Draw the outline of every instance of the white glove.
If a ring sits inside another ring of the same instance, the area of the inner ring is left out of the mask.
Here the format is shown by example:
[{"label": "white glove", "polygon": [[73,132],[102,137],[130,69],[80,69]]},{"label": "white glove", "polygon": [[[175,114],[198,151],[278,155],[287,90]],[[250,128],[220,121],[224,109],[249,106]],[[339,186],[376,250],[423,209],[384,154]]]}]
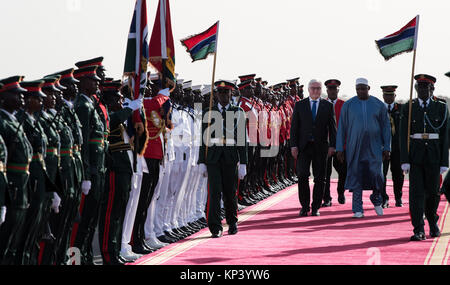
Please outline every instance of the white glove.
[{"label": "white glove", "polygon": [[243,178],[245,177],[247,173],[246,168],[246,164],[240,164],[239,167],[238,174],[239,180],[245,179]]},{"label": "white glove", "polygon": [[442,166],[440,168],[440,173],[441,175],[447,171],[448,169],[448,167]]},{"label": "white glove", "polygon": [[2,206],[1,208],[0,206],[0,225],[4,223],[5,222],[6,214],[6,210],[7,210],[6,206]]},{"label": "white glove", "polygon": [[52,202],[51,209],[53,209],[55,213],[59,213],[59,208],[61,203],[61,199],[57,193],[55,191],[54,194],[54,199],[53,197]]},{"label": "white glove", "polygon": [[126,106],[134,111],[137,110],[141,108],[143,103],[143,98],[138,98],[138,99],[131,101],[129,99],[128,106]]},{"label": "white glove", "polygon": [[410,164],[406,163],[407,164],[402,164],[401,167],[402,171],[403,169],[404,174],[408,174],[410,170]]},{"label": "white glove", "polygon": [[199,164],[200,169],[200,173],[204,176],[202,177],[207,177],[208,175],[207,168],[205,164],[204,163],[200,163],[202,164]]},{"label": "white glove", "polygon": [[90,181],[84,180],[86,181],[82,181],[82,186],[81,186],[83,194],[86,195],[88,195],[91,188],[91,181]]}]

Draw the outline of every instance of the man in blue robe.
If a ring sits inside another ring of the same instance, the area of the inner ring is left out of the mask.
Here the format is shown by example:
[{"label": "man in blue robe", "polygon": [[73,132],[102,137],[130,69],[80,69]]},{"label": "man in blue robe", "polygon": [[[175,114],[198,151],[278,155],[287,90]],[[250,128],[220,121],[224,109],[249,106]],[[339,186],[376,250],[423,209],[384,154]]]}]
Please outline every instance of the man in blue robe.
[{"label": "man in blue robe", "polygon": [[340,161],[344,161],[344,154],[347,162],[347,176],[345,185],[345,189],[349,189],[353,194],[353,199],[352,210],[354,214],[353,218],[360,218],[364,217],[363,211],[362,190],[373,190],[370,200],[373,204],[378,215],[383,215],[381,191],[383,189],[384,179],[382,168],[382,162],[390,157],[391,138],[390,123],[386,107],[382,101],[368,94],[370,89],[367,79],[361,78],[356,80],[356,86],[357,96],[347,101],[342,107],[336,142],[336,146],[337,156]]}]

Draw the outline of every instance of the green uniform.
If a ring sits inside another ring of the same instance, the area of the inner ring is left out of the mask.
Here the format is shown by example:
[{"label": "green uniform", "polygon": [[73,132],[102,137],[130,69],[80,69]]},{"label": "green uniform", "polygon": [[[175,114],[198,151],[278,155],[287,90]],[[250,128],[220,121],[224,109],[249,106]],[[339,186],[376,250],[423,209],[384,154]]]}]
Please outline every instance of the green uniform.
[{"label": "green uniform", "polygon": [[82,256],[82,264],[88,263],[93,264],[92,247],[92,240],[98,220],[99,213],[100,201],[103,192],[101,179],[104,168],[104,160],[105,156],[104,149],[104,138],[105,128],[98,113],[95,109],[93,100],[85,95],[79,94],[76,99],[74,107],[82,126],[82,134],[83,142],[81,150],[81,154],[84,171],[84,180],[91,181],[91,187],[88,195],[84,197],[84,202],[82,199],[81,217],[81,221],[78,226],[74,246],[80,249]]},{"label": "green uniform", "polygon": [[[60,160],[59,154],[60,148],[60,137],[59,132],[53,119],[53,115],[49,112],[42,110],[36,114],[36,116],[41,126],[45,126],[44,131],[47,138],[47,144],[45,158],[45,166],[48,177],[52,183],[61,187],[60,174],[59,168]],[[41,249],[42,253],[52,245],[49,244],[54,244],[53,236],[49,234],[53,234],[52,229],[49,224],[50,217],[52,211],[51,206],[54,196],[51,192],[47,194],[45,203],[47,204],[44,210],[42,222],[40,227],[48,237],[41,243],[42,247]],[[63,195],[63,192],[58,192],[58,195]]]},{"label": "green uniform", "polygon": [[24,226],[25,218],[29,204],[28,189],[29,167],[32,157],[32,147],[24,132],[23,127],[15,117],[0,110],[0,134],[3,138],[8,149],[7,172],[7,177],[9,185],[7,196],[7,211],[5,223],[1,226],[0,233],[0,258],[2,264],[14,264],[17,253],[20,248],[20,242],[25,229]]},{"label": "green uniform", "polygon": [[[400,135],[401,164],[410,163],[410,175],[409,203],[412,225],[413,225],[415,234],[424,233],[424,224],[423,215],[424,213],[430,225],[436,225],[438,218],[436,212],[439,200],[437,193],[440,181],[440,167],[448,167],[449,162],[448,159],[449,154],[448,149],[448,121],[446,117],[446,105],[439,101],[429,100],[429,106],[424,109],[420,104],[418,99],[414,99],[412,104],[411,127],[411,134],[418,138],[410,138],[410,147],[408,155],[407,142],[409,103],[405,104],[402,111]],[[427,134],[432,134],[434,138],[428,137]]]},{"label": "green uniform", "polygon": [[[42,263],[46,265],[55,263],[58,264],[63,264],[65,253],[69,245],[70,234],[72,227],[72,223],[71,219],[74,211],[73,206],[76,202],[75,197],[75,166],[73,158],[73,137],[71,129],[66,122],[61,108],[60,112],[50,111],[41,119],[48,125],[52,125],[59,138],[58,143],[58,149],[59,167],[57,179],[60,179],[61,189],[61,201],[59,213],[51,213],[50,218],[50,223],[52,231],[56,240],[52,243],[46,243]],[[47,153],[46,162],[48,157],[49,152],[47,147]],[[50,142],[50,133],[48,136]],[[47,169],[49,168],[49,164],[47,164]]]},{"label": "green uniform", "polygon": [[[61,109],[61,117],[65,120],[71,131],[73,139],[72,154],[74,169],[74,199],[71,203],[70,213],[68,219],[70,223],[71,230],[69,240],[69,246],[73,248],[79,223],[74,221],[81,215],[80,206],[82,195],[81,188],[81,184],[84,179],[84,168],[81,153],[81,145],[83,144],[82,127],[81,123],[76,112],[75,112],[73,103],[66,100]],[[65,252],[62,252],[62,245],[59,249],[59,260],[67,261],[68,257]],[[70,153],[70,149],[66,149],[66,153]]]},{"label": "green uniform", "polygon": [[[208,190],[207,217],[208,227],[213,234],[217,233],[222,230],[220,201],[222,196],[225,208],[226,223],[229,225],[237,223],[237,198],[238,164],[247,164],[248,159],[247,155],[248,147],[246,134],[245,115],[244,111],[239,107],[235,106],[230,103],[226,115],[222,113],[222,122],[217,122],[218,124],[222,123],[222,129],[223,133],[216,134],[214,133],[210,134],[210,145],[208,149],[207,157],[205,157],[206,142],[202,139],[202,145],[200,146],[198,164],[206,163],[208,175]],[[234,123],[229,127],[225,125],[226,117],[235,113],[235,120],[230,120]],[[202,135],[208,127],[208,123],[202,123]],[[213,111],[220,112],[217,104],[212,107]],[[204,110],[203,114],[207,114],[208,110]],[[213,118],[211,124],[215,123]],[[238,143],[244,144],[240,147]],[[237,128],[238,125],[243,128]]]},{"label": "green uniform", "polygon": [[0,136],[0,207],[2,207],[6,205],[5,196],[6,198],[7,184],[6,168],[7,158],[7,150],[6,145],[1,135]]},{"label": "green uniform", "polygon": [[130,143],[124,141],[124,135],[126,128],[123,123],[132,115],[132,110],[127,107],[117,112],[111,113],[110,122],[111,132],[109,136],[109,149],[110,159],[106,175],[106,185],[104,195],[102,200],[99,224],[99,242],[104,264],[118,264],[117,260],[121,249],[121,244],[123,221],[125,216],[125,212],[131,188],[132,168],[130,157],[132,155]]},{"label": "green uniform", "polygon": [[42,225],[45,213],[50,205],[49,195],[47,185],[47,179],[46,167],[44,158],[48,141],[42,126],[34,116],[30,115],[23,110],[19,110],[17,114],[18,121],[23,121],[23,127],[28,139],[32,145],[33,151],[32,160],[30,164],[30,176],[28,181],[28,185],[30,190],[30,207],[28,210],[25,224],[27,231],[26,238],[22,240],[23,249],[22,261],[17,260],[22,264],[37,264],[37,255],[34,255],[39,248],[35,247],[42,232]]}]

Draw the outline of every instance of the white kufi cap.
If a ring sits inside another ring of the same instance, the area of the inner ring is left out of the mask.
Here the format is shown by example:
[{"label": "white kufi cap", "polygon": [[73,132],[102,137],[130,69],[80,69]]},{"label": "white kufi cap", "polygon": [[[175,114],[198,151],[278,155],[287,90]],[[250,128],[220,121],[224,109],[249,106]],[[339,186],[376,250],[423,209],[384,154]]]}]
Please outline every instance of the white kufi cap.
[{"label": "white kufi cap", "polygon": [[356,85],[365,85],[369,86],[368,80],[364,78],[359,78],[357,79],[356,80]]}]

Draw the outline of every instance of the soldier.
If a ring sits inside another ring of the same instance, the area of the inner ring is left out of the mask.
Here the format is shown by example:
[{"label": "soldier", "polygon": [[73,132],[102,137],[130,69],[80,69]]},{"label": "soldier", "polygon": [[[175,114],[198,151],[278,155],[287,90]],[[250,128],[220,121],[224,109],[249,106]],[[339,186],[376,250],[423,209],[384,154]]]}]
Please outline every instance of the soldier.
[{"label": "soldier", "polygon": [[394,188],[395,202],[396,207],[403,207],[402,198],[402,191],[404,180],[404,175],[401,168],[400,157],[400,136],[399,132],[400,128],[401,104],[395,102],[396,93],[395,92],[397,88],[394,84],[389,86],[381,86],[383,93],[383,98],[387,108],[390,119],[392,139],[391,142],[391,155],[389,160],[383,161],[383,171],[385,179],[385,184],[381,194],[382,194],[383,201],[382,208],[389,208],[389,197],[386,192],[386,179],[389,166],[390,166]]},{"label": "soldier", "polygon": [[75,70],[74,77],[80,81],[78,86],[80,92],[75,100],[74,107],[82,126],[82,134],[83,142],[81,150],[84,171],[84,175],[81,187],[84,195],[80,205],[81,221],[78,227],[74,246],[81,250],[82,264],[93,264],[92,240],[98,220],[100,203],[103,191],[101,178],[101,171],[104,167],[104,149],[105,145],[104,140],[105,127],[95,108],[95,102],[92,96],[97,94],[100,80],[96,73],[97,66],[89,66],[87,67]]},{"label": "soldier", "polygon": [[[73,246],[75,241],[78,226],[81,221],[81,216],[79,211],[82,194],[81,186],[84,179],[84,170],[81,152],[81,146],[83,143],[81,123],[74,109],[74,102],[78,93],[77,83],[81,82],[73,77],[74,69],[72,68],[59,72],[61,78],[59,82],[62,86],[67,88],[62,90],[62,102],[57,102],[61,108],[61,113],[60,118],[63,118],[69,128],[73,138],[73,144],[71,150],[69,144],[65,149],[61,144],[61,151],[62,163],[69,157],[71,157],[74,171],[73,184],[74,189],[73,196],[69,196],[70,200],[63,204],[62,209],[67,208],[67,219],[68,223],[64,224],[65,228],[62,239],[61,244],[57,249],[57,264],[63,264],[68,258],[66,254],[67,248]],[[70,170],[62,174],[62,179],[70,179]],[[64,205],[70,205],[70,208],[64,207]]]},{"label": "soldier", "polygon": [[147,217],[147,212],[152,200],[153,194],[158,183],[160,174],[160,164],[163,158],[165,145],[164,138],[164,134],[167,122],[163,119],[165,115],[163,109],[163,105],[169,98],[169,94],[168,89],[163,89],[164,93],[158,92],[152,93],[157,95],[151,98],[144,100],[145,115],[148,120],[147,124],[148,140],[143,157],[144,156],[149,173],[144,173],[142,183],[136,215],[133,230],[133,252],[141,254],[146,254],[153,251],[150,247],[146,246],[145,239],[151,237],[146,237],[144,227]]},{"label": "soldier", "polygon": [[[7,149],[3,139],[0,134],[0,226],[5,222],[6,214],[6,201],[5,201],[7,185],[8,184],[6,174]],[[0,85],[0,89],[1,89],[3,85],[1,83]]]},{"label": "soldier", "polygon": [[[333,166],[338,174],[338,184],[337,188],[338,196],[338,202],[341,204],[345,204],[345,198],[344,194],[345,190],[344,186],[347,173],[347,167],[345,161],[342,163],[336,158],[336,154],[335,154],[327,159],[327,167],[325,181],[324,195],[322,207],[328,207],[332,206],[332,198],[330,192],[330,180]],[[338,98],[339,90],[341,83],[338,79],[330,79],[325,82],[326,87],[328,96],[327,100],[333,104],[335,112],[336,120],[336,127],[338,128],[340,112],[344,103],[344,101]]]},{"label": "soldier", "polygon": [[[219,133],[210,133],[207,138],[208,142],[202,141],[199,152],[199,162],[203,175],[208,177],[209,184],[209,188],[207,208],[207,222],[213,238],[221,237],[223,229],[221,224],[220,209],[221,194],[224,202],[227,224],[229,225],[228,234],[232,235],[238,232],[237,224],[238,220],[237,215],[237,199],[236,194],[237,178],[242,179],[246,176],[246,170],[248,147],[245,129],[245,112],[240,108],[231,104],[230,105],[231,93],[236,87],[232,82],[226,81],[216,81],[215,85],[217,89],[217,95],[218,104],[215,104],[212,109],[221,120],[213,123],[221,126]],[[202,135],[206,130],[208,124],[203,123],[202,128]],[[209,110],[205,110],[203,114],[205,117]],[[205,152],[208,145],[207,154]]]},{"label": "soldier", "polygon": [[50,205],[53,194],[51,189],[53,184],[49,179],[45,163],[46,149],[48,145],[48,140],[41,125],[34,114],[40,111],[42,107],[42,102],[46,95],[42,92],[41,88],[45,82],[40,80],[35,81],[22,82],[21,86],[28,90],[24,92],[25,98],[25,104],[24,109],[17,111],[17,119],[22,122],[26,135],[32,146],[33,150],[32,160],[30,164],[30,175],[28,183],[31,190],[30,199],[30,207],[28,210],[25,225],[27,228],[27,237],[21,240],[23,256],[18,256],[18,263],[26,265],[35,265],[38,263],[37,256],[40,248],[36,248],[36,244],[40,241],[43,225],[45,225],[46,212]]},{"label": "soldier", "polygon": [[420,74],[414,77],[416,81],[415,88],[418,94],[418,99],[413,100],[412,105],[410,139],[409,146],[407,143],[409,107],[406,103],[402,111],[400,134],[400,143],[402,170],[407,173],[410,172],[410,182],[409,199],[411,219],[414,235],[409,239],[412,241],[421,241],[426,239],[424,227],[424,221],[423,217],[424,213],[428,221],[430,229],[430,237],[440,237],[440,230],[437,224],[438,216],[436,213],[439,197],[437,193],[439,186],[439,176],[448,169],[448,113],[447,106],[442,102],[431,100],[430,96],[431,92],[431,86],[435,84],[436,80],[432,75]]},{"label": "soldier", "polygon": [[[95,58],[75,63],[75,64],[79,69],[87,67],[97,66],[96,74],[100,79],[99,87],[96,93],[92,94],[91,98],[93,101],[95,110],[100,118],[103,125],[103,151],[98,152],[99,157],[98,172],[98,186],[101,191],[105,190],[105,185],[106,169],[104,166],[105,157],[108,147],[108,142],[107,138],[109,133],[109,118],[108,111],[106,107],[103,102],[102,93],[101,88],[106,79],[105,74],[105,69],[102,63],[104,58],[102,57]],[[92,243],[94,236],[95,228],[90,230],[90,233],[88,239],[88,251],[89,255],[92,251]],[[109,77],[107,81],[111,80]],[[88,259],[91,259],[90,255]]]},{"label": "soldier", "polygon": [[135,260],[141,256],[130,253],[124,258],[120,256],[123,221],[130,191],[133,171],[132,161],[133,155],[131,150],[130,139],[127,134],[124,124],[131,115],[133,111],[138,110],[142,104],[142,99],[138,99],[130,102],[127,107],[123,108],[123,95],[118,92],[121,87],[121,82],[114,82],[110,83],[103,83],[103,99],[111,111],[110,117],[111,131],[109,138],[111,160],[108,166],[107,173],[106,187],[101,204],[101,209],[99,227],[99,239],[101,252],[104,265],[112,265],[123,264],[127,258]]},{"label": "soldier", "polygon": [[251,197],[256,194],[254,187],[257,185],[254,181],[256,177],[256,168],[253,168],[255,158],[254,156],[255,148],[258,143],[258,113],[251,98],[254,96],[254,87],[252,79],[241,82],[238,86],[241,96],[237,105],[245,111],[247,120],[246,125],[248,136],[248,141],[249,145],[248,150],[248,155],[247,174],[244,180],[238,182],[238,203],[245,206],[249,206],[257,202]]},{"label": "soldier", "polygon": [[[16,111],[24,105],[22,93],[27,90],[20,86],[23,76],[13,76],[0,81],[3,86],[0,90],[0,134],[3,138],[8,150],[6,166],[6,174],[8,182],[5,220],[0,229],[0,260],[1,264],[13,264],[20,249],[20,242],[25,232],[24,224],[29,205],[28,187],[29,171],[29,167],[32,157],[32,147],[26,136],[22,125],[13,114]],[[1,212],[4,214],[5,210]]]},{"label": "soldier", "polygon": [[[42,87],[42,91],[46,96],[43,100],[42,109],[35,115],[41,126],[45,126],[44,131],[47,138],[47,146],[44,160],[47,174],[52,183],[61,187],[61,183],[59,170],[60,156],[60,138],[59,131],[52,115],[49,110],[54,109],[56,102],[55,93],[60,92],[58,88],[54,85],[58,81],[58,77],[47,77],[41,80],[45,82]],[[42,225],[45,229],[44,235],[42,239],[40,256],[42,257],[45,249],[51,247],[51,244],[54,244],[56,240],[48,223],[51,214],[51,210],[53,207],[54,214],[59,213],[59,203],[61,202],[61,198],[57,193],[53,193],[53,197],[46,197],[50,201],[52,200],[56,203],[51,207],[46,207],[43,214]],[[46,257],[43,263],[49,264],[50,260]],[[64,189],[61,189],[61,193],[64,195]],[[41,265],[42,259],[38,261]]]},{"label": "soldier", "polygon": [[[287,99],[286,109],[288,110],[288,115],[289,121],[288,119],[287,134],[287,139],[290,140],[290,128],[291,126],[293,113],[296,102],[300,101],[303,97],[303,85],[299,86],[299,77],[287,80],[291,89],[289,95]],[[286,154],[288,172],[287,173],[289,180],[293,181],[294,183],[298,181],[296,173],[296,159],[293,158],[291,154],[290,147],[287,146],[285,156]],[[297,96],[301,90],[301,97]]]},{"label": "soldier", "polygon": [[[45,125],[54,126],[59,138],[58,145],[58,177],[55,179],[60,179],[62,197],[61,197],[61,209],[50,214],[49,220],[51,229],[54,235],[55,241],[52,243],[45,244],[42,260],[42,264],[48,265],[51,264],[64,264],[64,260],[65,254],[69,246],[69,239],[73,221],[73,214],[78,204],[75,199],[77,195],[75,181],[75,162],[73,156],[73,152],[74,138],[70,124],[70,114],[68,108],[62,97],[62,92],[66,92],[67,88],[60,84],[60,80],[71,81],[75,80],[72,75],[74,69],[70,69],[47,76],[43,78],[50,83],[53,83],[42,89],[47,96],[44,100],[44,109],[41,113],[40,119]],[[51,142],[53,136],[47,131],[47,135]],[[50,168],[49,163],[46,168]],[[52,173],[57,171],[53,169]]]},{"label": "soldier", "polygon": [[[443,182],[442,186],[440,190],[440,194],[444,194],[447,200],[450,202],[450,172],[447,172],[447,173]],[[448,77],[450,77],[450,72],[447,72],[445,75]]]},{"label": "soldier", "polygon": [[[8,184],[6,174],[7,151],[6,145],[1,135],[0,136],[0,227],[5,222],[6,214],[6,199],[5,201],[6,196],[7,184]],[[0,90],[2,89],[3,85],[4,84],[0,84]]]}]

